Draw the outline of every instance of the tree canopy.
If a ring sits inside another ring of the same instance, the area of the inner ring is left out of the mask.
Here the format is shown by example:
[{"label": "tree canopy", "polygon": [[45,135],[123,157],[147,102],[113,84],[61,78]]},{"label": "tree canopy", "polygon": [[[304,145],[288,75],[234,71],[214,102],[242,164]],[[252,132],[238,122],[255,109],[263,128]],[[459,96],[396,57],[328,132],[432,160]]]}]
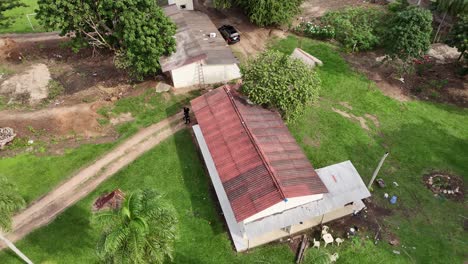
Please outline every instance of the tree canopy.
[{"label": "tree canopy", "polygon": [[241,66],[241,70],[243,77],[242,91],[255,103],[278,109],[285,119],[289,121],[294,121],[298,116],[302,114],[308,103],[318,98],[319,91],[321,83],[317,73],[301,61],[290,57],[278,51],[272,51],[270,50],[263,53]]},{"label": "tree canopy", "polygon": [[10,230],[11,226],[11,218],[13,214],[25,206],[25,202],[19,194],[15,186],[2,177],[0,177],[0,230],[4,230],[6,231]]},{"label": "tree canopy", "polygon": [[174,35],[176,31],[176,27],[164,13],[154,0],[70,0],[66,1],[46,0],[38,0],[39,8],[36,14],[40,21],[47,29],[59,29],[63,35],[68,34],[74,35],[75,43],[89,44],[95,47],[110,49],[116,53],[116,65],[127,69],[133,74],[138,77],[156,73],[160,69],[159,58],[164,55],[168,55],[175,51],[175,42]]},{"label": "tree canopy", "polygon": [[303,0],[214,0],[215,7],[220,8],[225,8],[233,6],[233,5],[241,7],[248,16],[250,21],[260,26],[275,25],[279,25],[289,23],[293,17],[300,12],[300,6]]},{"label": "tree canopy", "polygon": [[9,25],[12,21],[12,19],[5,16],[4,12],[8,10],[10,10],[17,7],[26,6],[26,5],[19,0],[0,0],[0,27],[5,27]]},{"label": "tree canopy", "polygon": [[393,15],[389,22],[389,27],[385,35],[385,42],[387,51],[391,57],[401,59],[404,61],[421,56],[427,52],[430,46],[430,39],[432,31],[432,15],[430,11],[417,7],[410,7]]},{"label": "tree canopy", "polygon": [[461,54],[459,58],[460,60],[464,55],[466,59],[468,57],[468,53],[466,52],[468,47],[468,14],[462,16],[459,16],[457,23],[453,26],[453,27],[448,36],[447,41],[446,39],[447,44],[453,47],[456,47],[457,49]]},{"label": "tree canopy", "polygon": [[127,195],[121,207],[116,210],[99,212],[92,218],[97,227],[102,230],[101,238],[98,243],[97,250],[98,256],[107,263],[163,263],[167,257],[172,258],[172,253],[175,240],[177,236],[177,220],[176,213],[173,207],[163,200],[161,196],[155,190],[149,189],[144,190],[138,190]]}]

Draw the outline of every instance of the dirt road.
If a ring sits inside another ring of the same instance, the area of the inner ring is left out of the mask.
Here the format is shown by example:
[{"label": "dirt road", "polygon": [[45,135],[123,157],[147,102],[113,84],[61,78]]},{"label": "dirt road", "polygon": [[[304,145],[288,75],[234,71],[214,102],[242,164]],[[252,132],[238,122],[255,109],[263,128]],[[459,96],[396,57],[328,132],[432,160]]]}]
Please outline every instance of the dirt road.
[{"label": "dirt road", "polygon": [[[11,232],[7,234],[7,238],[14,242],[21,239],[34,230],[49,223],[66,209],[96,189],[99,185],[121,169],[128,165],[135,160],[141,155],[186,126],[181,123],[178,114],[142,130],[132,137],[126,140],[107,154],[96,161],[91,165],[81,170],[69,179],[41,198],[34,202],[27,208],[13,217],[13,227]],[[0,245],[1,249],[6,245]]]}]

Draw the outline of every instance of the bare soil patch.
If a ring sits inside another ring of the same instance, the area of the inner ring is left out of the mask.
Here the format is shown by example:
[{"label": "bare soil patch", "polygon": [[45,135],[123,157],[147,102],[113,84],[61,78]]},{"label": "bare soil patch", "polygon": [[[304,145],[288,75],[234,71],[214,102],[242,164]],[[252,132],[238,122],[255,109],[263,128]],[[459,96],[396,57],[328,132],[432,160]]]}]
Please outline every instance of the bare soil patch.
[{"label": "bare soil patch", "polygon": [[14,111],[8,110],[0,112],[0,127],[8,126],[13,128],[20,137],[32,136],[39,132],[47,135],[66,136],[72,137],[78,135],[86,137],[94,137],[102,135],[104,132],[96,119],[100,116],[95,111],[101,104],[80,104],[74,106],[64,107],[60,107],[29,112],[21,111]]},{"label": "bare soil patch", "polygon": [[203,5],[204,0],[199,0],[200,4],[197,5],[197,8],[208,15],[217,28],[221,27],[222,25],[229,24],[234,26],[239,32],[241,36],[241,41],[235,44],[230,46],[234,53],[240,61],[244,61],[247,58],[265,50],[268,43],[272,38],[281,38],[286,36],[285,31],[276,28],[270,27],[265,28],[256,26],[250,22],[247,16],[243,13],[241,9],[235,8],[231,8],[223,10],[219,10]]},{"label": "bare soil patch", "polygon": [[460,177],[449,173],[443,172],[432,172],[423,176],[424,185],[434,193],[434,196],[441,196],[454,201],[460,202],[464,202],[464,186],[463,179]]},{"label": "bare soil patch", "polygon": [[[366,75],[370,79],[374,81],[379,89],[386,95],[400,101],[407,101],[413,98],[417,98],[421,100],[449,103],[463,107],[468,107],[468,75],[462,76],[457,74],[461,67],[453,58],[449,53],[443,58],[440,57],[440,53],[437,54],[438,58],[427,57],[427,59],[415,62],[415,69],[413,73],[398,74],[398,69],[391,63],[379,62],[375,59],[380,58],[384,55],[382,51],[376,51],[374,52],[363,52],[351,54],[344,54],[345,59],[355,68]],[[442,48],[439,52],[445,52]],[[444,50],[450,53],[450,50]]]},{"label": "bare soil patch", "polygon": [[[44,63],[39,63],[26,68],[24,72],[16,74],[1,82],[0,87],[0,94],[7,95],[12,99],[9,100],[14,100],[19,98],[20,102],[24,99],[28,99],[26,103],[30,103],[34,104],[39,102],[44,99],[48,97],[48,86],[51,76],[48,68]],[[22,98],[24,96],[27,98]]]},{"label": "bare soil patch", "polygon": [[[367,122],[370,120],[377,128],[380,127],[380,123],[377,118],[376,116],[369,114],[365,114],[364,117],[355,115],[346,111],[343,111],[339,109],[332,107],[332,111],[333,111],[344,117],[349,119],[352,120],[358,121],[361,127],[362,128],[368,131],[370,131],[370,129]],[[349,107],[345,107],[348,108],[349,110]]]}]

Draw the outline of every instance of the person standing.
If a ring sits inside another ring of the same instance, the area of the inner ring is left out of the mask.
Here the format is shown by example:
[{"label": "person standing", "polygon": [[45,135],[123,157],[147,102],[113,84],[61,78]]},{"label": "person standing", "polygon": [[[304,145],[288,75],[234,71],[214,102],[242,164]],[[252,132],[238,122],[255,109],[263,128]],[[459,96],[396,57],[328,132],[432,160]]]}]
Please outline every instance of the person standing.
[{"label": "person standing", "polygon": [[189,124],[191,122],[190,119],[190,113],[189,115],[190,109],[186,107],[184,107],[184,116],[185,124]]}]

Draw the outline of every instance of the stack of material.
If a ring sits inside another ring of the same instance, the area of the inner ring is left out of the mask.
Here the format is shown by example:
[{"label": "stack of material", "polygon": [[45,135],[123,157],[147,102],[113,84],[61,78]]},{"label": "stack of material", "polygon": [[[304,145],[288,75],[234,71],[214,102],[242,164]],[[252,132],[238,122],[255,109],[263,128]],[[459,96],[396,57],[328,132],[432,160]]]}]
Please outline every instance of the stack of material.
[{"label": "stack of material", "polygon": [[110,209],[113,210],[120,208],[123,201],[125,197],[125,194],[119,189],[117,189],[109,193],[103,195],[98,198],[93,205],[93,211],[97,211],[106,210]]},{"label": "stack of material", "polygon": [[9,127],[4,127],[6,128],[0,128],[0,149],[4,149],[2,148],[8,143],[12,141],[16,136],[13,129]]},{"label": "stack of material", "polygon": [[322,66],[323,64],[323,62],[317,58],[309,54],[303,50],[299,48],[296,48],[291,55],[291,58],[298,59],[305,63],[305,64],[311,66],[309,67],[313,68],[316,66]]}]

